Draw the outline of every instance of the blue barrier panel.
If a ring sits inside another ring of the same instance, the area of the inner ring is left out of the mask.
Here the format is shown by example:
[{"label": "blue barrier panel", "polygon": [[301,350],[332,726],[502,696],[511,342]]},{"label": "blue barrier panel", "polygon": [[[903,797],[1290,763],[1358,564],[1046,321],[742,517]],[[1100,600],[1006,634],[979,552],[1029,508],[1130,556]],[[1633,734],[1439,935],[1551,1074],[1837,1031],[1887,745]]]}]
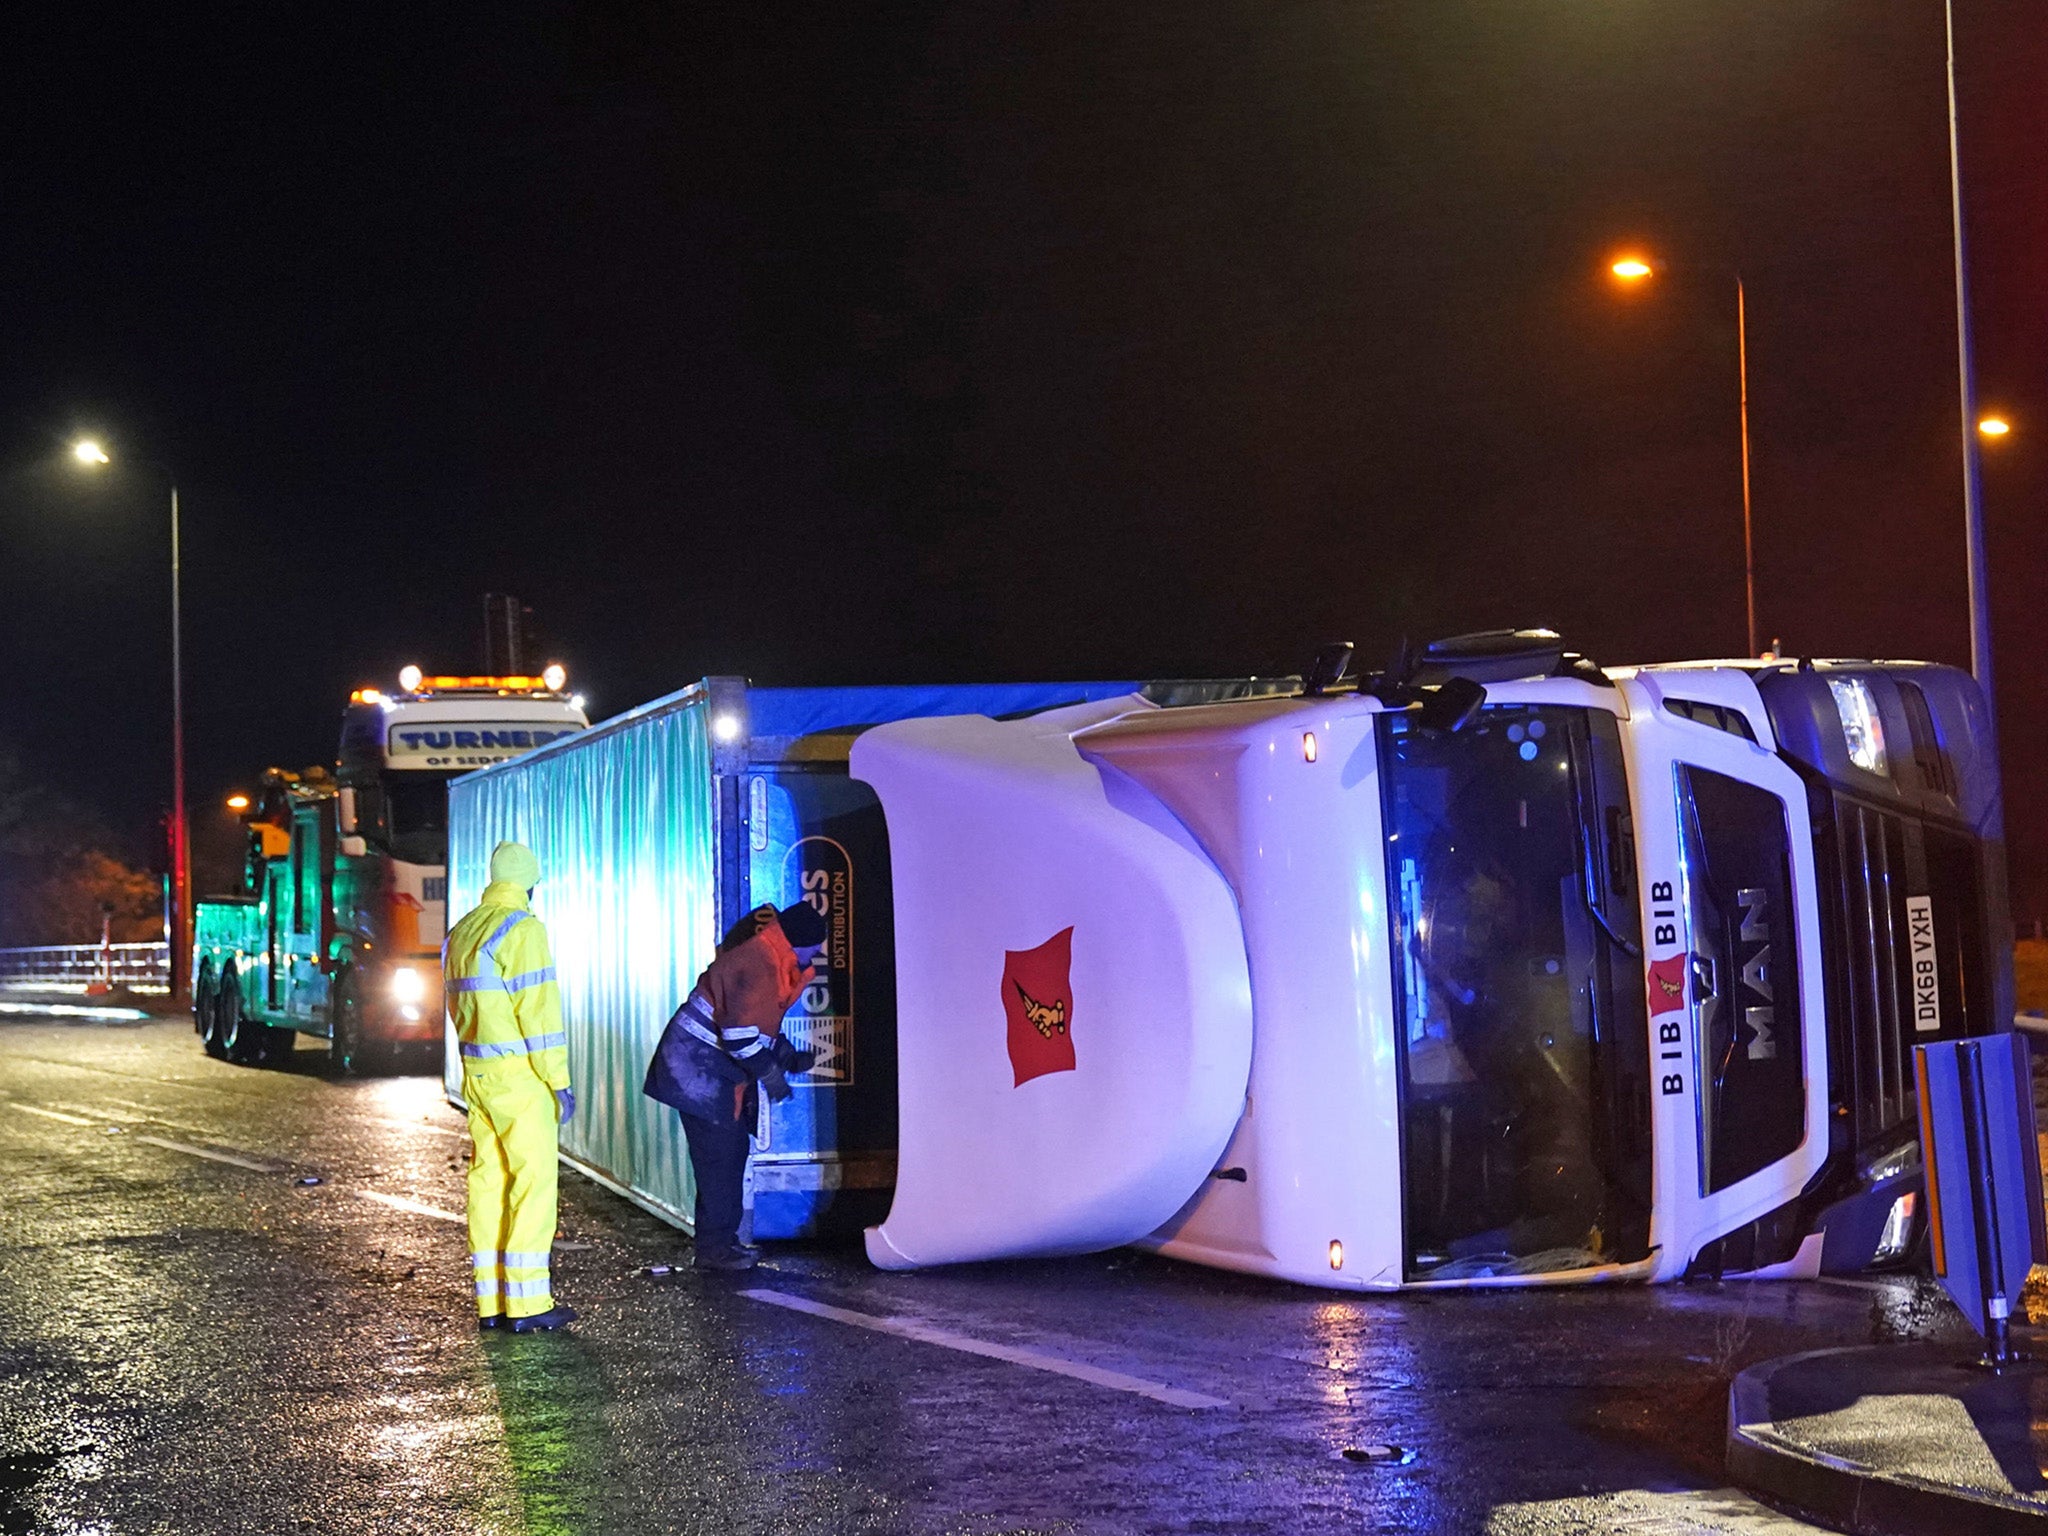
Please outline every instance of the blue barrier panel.
[{"label": "blue barrier panel", "polygon": [[2026,1038],[2015,1033],[1918,1045],[1915,1052],[1923,1160],[1926,1171],[1934,1270],[1959,1308],[1991,1345],[1988,1360],[2007,1360],[2007,1321],[2033,1263],[2048,1260],[2048,1237],[2044,1237],[2043,1193]]}]

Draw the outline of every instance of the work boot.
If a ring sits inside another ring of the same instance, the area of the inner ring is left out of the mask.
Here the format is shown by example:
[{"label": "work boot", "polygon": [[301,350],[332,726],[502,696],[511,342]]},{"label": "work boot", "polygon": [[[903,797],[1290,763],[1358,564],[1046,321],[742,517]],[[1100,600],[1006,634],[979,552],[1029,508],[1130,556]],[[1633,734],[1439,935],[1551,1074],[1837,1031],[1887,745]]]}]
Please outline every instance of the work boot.
[{"label": "work boot", "polygon": [[481,1316],[478,1321],[479,1331],[497,1331],[507,1327],[511,1320],[501,1315]]},{"label": "work boot", "polygon": [[509,1324],[514,1333],[524,1333],[536,1331],[550,1331],[562,1328],[575,1320],[577,1315],[573,1310],[558,1303],[545,1312],[534,1315],[509,1319]]},{"label": "work boot", "polygon": [[694,1267],[700,1270],[719,1272],[741,1272],[750,1270],[758,1264],[760,1257],[760,1250],[749,1245],[740,1245],[730,1250],[709,1252],[699,1251],[694,1257]]}]

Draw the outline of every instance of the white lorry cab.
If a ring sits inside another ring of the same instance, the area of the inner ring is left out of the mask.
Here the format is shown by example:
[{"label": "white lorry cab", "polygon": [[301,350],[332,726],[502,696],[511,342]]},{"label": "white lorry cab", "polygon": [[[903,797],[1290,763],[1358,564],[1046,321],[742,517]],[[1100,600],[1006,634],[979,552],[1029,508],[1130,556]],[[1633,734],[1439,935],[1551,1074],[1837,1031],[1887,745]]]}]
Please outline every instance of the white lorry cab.
[{"label": "white lorry cab", "polygon": [[1989,715],[1966,673],[1916,662],[1730,660],[1601,670],[1542,630],[1459,637],[1353,684],[1342,680],[1349,648],[1323,656],[1299,693],[1163,708],[1132,694],[1011,719],[962,714],[878,723],[852,742],[849,768],[882,802],[892,886],[899,1138],[893,1200],[867,1251],[890,1269],[1141,1244],[1203,1264],[1326,1286],[1376,1289],[1854,1271],[1908,1260],[1922,1238],[1912,1046],[2010,1027],[2013,1011],[2000,798]]}]

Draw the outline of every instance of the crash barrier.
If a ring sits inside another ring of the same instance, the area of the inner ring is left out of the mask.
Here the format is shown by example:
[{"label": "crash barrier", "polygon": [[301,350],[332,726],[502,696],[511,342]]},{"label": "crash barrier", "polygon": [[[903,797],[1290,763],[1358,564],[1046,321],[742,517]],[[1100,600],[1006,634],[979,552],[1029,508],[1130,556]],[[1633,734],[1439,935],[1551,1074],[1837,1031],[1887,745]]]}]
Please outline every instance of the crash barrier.
[{"label": "crash barrier", "polygon": [[2009,1317],[2033,1263],[2048,1262],[2048,1232],[2044,1232],[2043,1196],[2027,1039],[2017,1033],[1921,1045],[1915,1050],[1922,1152],[1930,1204],[1929,1221],[1935,1273],[1961,1311],[1987,1341],[1982,1363],[1999,1367],[2017,1359],[2009,1344]]},{"label": "crash barrier", "polygon": [[167,990],[169,982],[169,948],[165,942],[33,946],[0,949],[0,985],[42,990],[71,991],[118,987],[145,992]]}]

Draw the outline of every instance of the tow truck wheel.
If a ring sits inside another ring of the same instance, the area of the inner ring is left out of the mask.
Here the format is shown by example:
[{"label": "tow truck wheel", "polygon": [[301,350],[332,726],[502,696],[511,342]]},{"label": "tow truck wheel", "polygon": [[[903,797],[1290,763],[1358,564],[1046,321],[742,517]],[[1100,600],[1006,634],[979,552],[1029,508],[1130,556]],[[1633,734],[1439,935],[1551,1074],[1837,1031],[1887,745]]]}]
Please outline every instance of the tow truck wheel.
[{"label": "tow truck wheel", "polygon": [[237,988],[223,994],[221,1007],[216,1010],[218,1053],[238,1065],[257,1065],[263,1060],[270,1028],[249,1017]]},{"label": "tow truck wheel", "polygon": [[375,1064],[372,1051],[364,1036],[359,984],[356,974],[352,969],[343,972],[336,980],[331,994],[329,1060],[336,1068],[346,1074],[359,1075],[371,1070]]},{"label": "tow truck wheel", "polygon": [[209,1055],[225,1060],[229,1055],[227,1041],[241,1015],[241,993],[237,974],[231,968],[224,972],[215,989],[211,1004],[199,1020],[203,1045]]},{"label": "tow truck wheel", "polygon": [[204,1041],[209,1031],[211,1017],[217,1004],[217,980],[212,966],[210,961],[202,967],[193,990],[192,1014],[195,1032]]}]

